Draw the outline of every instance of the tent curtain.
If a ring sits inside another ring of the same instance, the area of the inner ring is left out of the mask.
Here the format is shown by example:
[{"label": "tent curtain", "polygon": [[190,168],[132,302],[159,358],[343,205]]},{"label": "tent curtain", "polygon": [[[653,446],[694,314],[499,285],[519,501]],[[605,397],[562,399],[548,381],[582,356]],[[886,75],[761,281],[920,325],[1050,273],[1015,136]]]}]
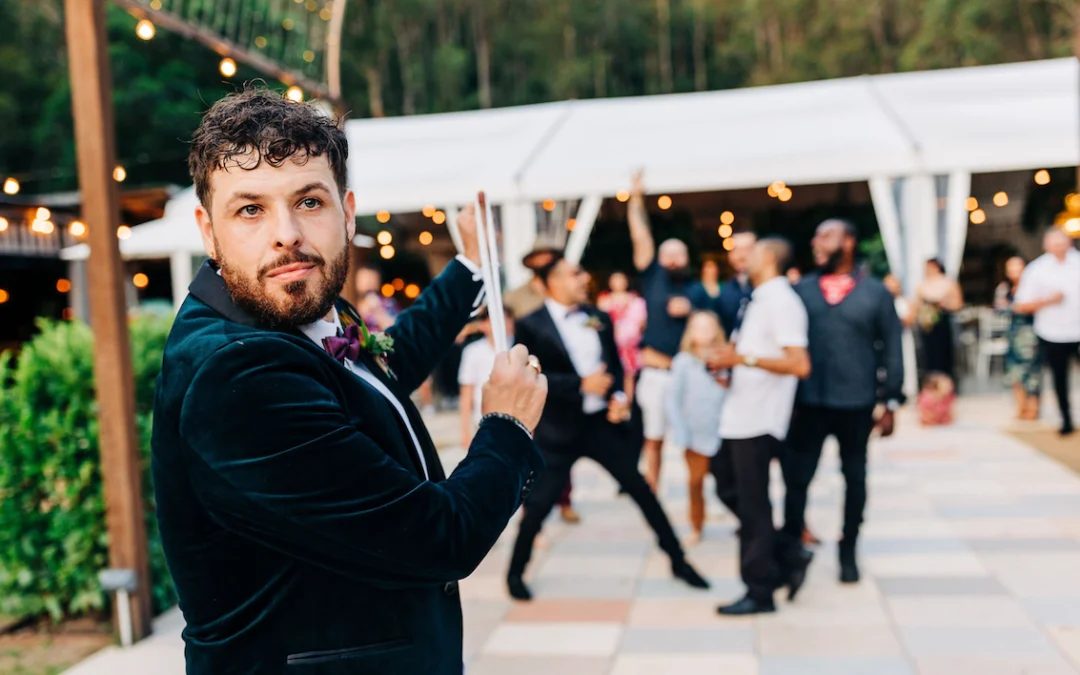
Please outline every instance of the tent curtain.
[{"label": "tent curtain", "polygon": [[948,178],[948,192],[946,197],[945,218],[945,249],[943,255],[946,272],[954,278],[958,278],[966,242],[966,237],[968,226],[968,215],[966,207],[966,200],[970,194],[971,182],[971,172],[958,170],[951,173]]},{"label": "tent curtain", "polygon": [[901,234],[899,216],[893,190],[893,180],[882,175],[869,179],[869,186],[873,205],[890,269],[897,277],[903,280],[906,275],[904,263],[904,254]]},{"label": "tent curtain", "polygon": [[530,275],[522,263],[522,259],[533,247],[536,240],[538,224],[535,205],[530,201],[504,203],[501,210],[502,218],[502,233],[503,265],[506,287],[512,289],[516,288],[529,281]]},{"label": "tent curtain", "polygon": [[574,228],[569,235],[565,249],[565,258],[572,263],[579,263],[586,247],[592,230],[594,226],[603,201],[603,195],[588,195],[581,203],[576,213]]}]

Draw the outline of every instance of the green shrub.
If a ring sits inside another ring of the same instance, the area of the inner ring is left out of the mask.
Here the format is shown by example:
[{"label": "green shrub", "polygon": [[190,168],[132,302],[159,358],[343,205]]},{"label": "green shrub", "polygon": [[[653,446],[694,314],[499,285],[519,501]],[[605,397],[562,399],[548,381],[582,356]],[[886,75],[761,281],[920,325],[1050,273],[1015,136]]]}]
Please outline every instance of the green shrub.
[{"label": "green shrub", "polygon": [[[97,403],[95,399],[91,329],[81,322],[39,322],[40,333],[24,347],[12,364],[7,356],[0,358],[0,587],[0,615],[31,616],[47,613],[54,620],[105,608],[108,600],[98,584],[97,573],[108,566],[108,545],[99,455]],[[175,603],[174,590],[164,560],[154,514],[153,486],[149,472],[149,448],[154,388],[172,316],[139,315],[130,322],[135,389],[136,423],[140,437],[154,613],[158,613]]]}]

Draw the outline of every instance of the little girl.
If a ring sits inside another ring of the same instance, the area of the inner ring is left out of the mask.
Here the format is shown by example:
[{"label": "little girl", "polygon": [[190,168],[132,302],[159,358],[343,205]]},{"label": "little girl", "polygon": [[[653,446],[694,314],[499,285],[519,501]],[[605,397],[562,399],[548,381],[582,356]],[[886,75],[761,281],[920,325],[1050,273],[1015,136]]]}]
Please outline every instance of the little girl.
[{"label": "little girl", "polygon": [[684,450],[689,470],[690,521],[693,531],[688,544],[693,545],[700,542],[705,521],[704,479],[709,472],[711,459],[719,449],[718,429],[725,390],[715,376],[707,370],[705,363],[710,353],[727,341],[717,315],[706,310],[691,313],[678,353],[672,363],[669,394],[667,400],[667,414],[670,422],[671,438],[675,445]]},{"label": "little girl", "polygon": [[956,399],[955,388],[952,380],[947,374],[932,372],[927,375],[917,401],[920,423],[924,426],[933,426],[948,425],[953,422],[953,407]]}]

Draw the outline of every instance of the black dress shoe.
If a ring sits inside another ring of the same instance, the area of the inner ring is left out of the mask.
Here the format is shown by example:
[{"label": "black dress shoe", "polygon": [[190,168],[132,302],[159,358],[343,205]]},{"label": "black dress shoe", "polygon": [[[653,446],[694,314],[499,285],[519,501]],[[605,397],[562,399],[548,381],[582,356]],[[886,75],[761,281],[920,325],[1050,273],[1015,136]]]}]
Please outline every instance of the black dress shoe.
[{"label": "black dress shoe", "polygon": [[709,584],[687,561],[672,562],[672,573],[675,578],[681,580],[692,587],[700,589],[709,589]]},{"label": "black dress shoe", "polygon": [[1072,435],[1075,431],[1075,429],[1071,422],[1063,425],[1059,432],[1059,436],[1066,437]]},{"label": "black dress shoe", "polygon": [[846,559],[842,558],[840,562],[840,572],[839,579],[841,583],[848,584],[858,583],[860,580],[860,572],[854,558]]},{"label": "black dress shoe", "polygon": [[796,555],[796,559],[792,562],[792,566],[788,574],[787,584],[788,588],[788,601],[793,601],[806,580],[807,572],[814,555],[812,551],[805,549],[801,549]]},{"label": "black dress shoe", "polygon": [[722,615],[731,616],[744,616],[763,613],[772,613],[776,611],[775,603],[771,600],[756,600],[748,596],[746,596],[735,603],[718,607],[717,612]]},{"label": "black dress shoe", "polygon": [[531,601],[533,598],[531,591],[524,582],[521,576],[517,575],[510,575],[507,579],[508,590],[511,597],[516,600],[521,601]]}]

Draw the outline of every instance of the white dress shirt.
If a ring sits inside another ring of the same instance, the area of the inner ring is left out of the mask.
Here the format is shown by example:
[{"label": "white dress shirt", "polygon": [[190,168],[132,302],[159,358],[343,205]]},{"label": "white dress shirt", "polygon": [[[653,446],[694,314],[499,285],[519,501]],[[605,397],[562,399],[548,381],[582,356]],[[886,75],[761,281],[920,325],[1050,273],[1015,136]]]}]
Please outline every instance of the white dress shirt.
[{"label": "white dress shirt", "polygon": [[[345,364],[350,370],[366,383],[373,387],[390,402],[407,428],[417,456],[421,464],[425,479],[430,477],[420,442],[410,422],[403,406],[396,396],[363,364],[346,359]],[[331,310],[330,319],[321,319],[311,324],[300,327],[300,330],[322,348],[324,338],[336,336],[342,327],[336,308]]]},{"label": "white dress shirt", "polygon": [[[546,299],[545,305],[554,323],[577,374],[583,378],[595,373],[603,364],[603,355],[598,331],[588,326],[589,315],[575,307],[563,305],[551,299]],[[603,396],[585,394],[583,402],[583,412],[590,415],[606,409],[608,404]]]},{"label": "white dress shirt", "polygon": [[1020,304],[1043,300],[1059,291],[1065,296],[1060,303],[1042,308],[1034,316],[1034,331],[1039,338],[1054,343],[1071,343],[1080,342],[1080,252],[1070,248],[1063,262],[1047,252],[1028,265],[1021,278],[1014,301]]}]

